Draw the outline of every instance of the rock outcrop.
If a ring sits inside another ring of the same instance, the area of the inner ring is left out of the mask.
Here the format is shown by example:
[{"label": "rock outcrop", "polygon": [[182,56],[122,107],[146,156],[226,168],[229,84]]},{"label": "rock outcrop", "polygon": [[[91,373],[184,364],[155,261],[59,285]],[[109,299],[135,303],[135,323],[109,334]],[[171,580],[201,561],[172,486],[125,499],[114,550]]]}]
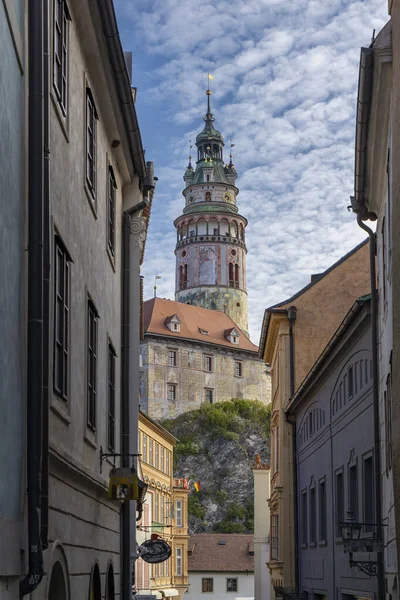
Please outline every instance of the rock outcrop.
[{"label": "rock outcrop", "polygon": [[[213,532],[236,533],[253,533],[253,475],[251,469],[254,463],[254,457],[258,452],[263,462],[269,462],[269,433],[270,407],[265,407],[262,403],[243,399],[234,399],[230,401],[209,405],[203,404],[200,409],[183,414],[173,420],[165,421],[161,424],[179,440],[175,450],[174,472],[191,480],[189,502],[189,529],[191,533]],[[193,486],[196,481],[200,482],[200,491],[195,493]]]}]

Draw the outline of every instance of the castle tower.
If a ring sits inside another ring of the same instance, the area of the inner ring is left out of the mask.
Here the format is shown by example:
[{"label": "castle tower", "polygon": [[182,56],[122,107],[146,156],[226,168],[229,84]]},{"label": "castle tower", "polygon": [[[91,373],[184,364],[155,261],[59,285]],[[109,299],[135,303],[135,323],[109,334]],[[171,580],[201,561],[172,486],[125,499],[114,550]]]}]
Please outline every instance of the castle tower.
[{"label": "castle tower", "polygon": [[175,297],[177,301],[225,312],[244,332],[248,332],[248,312],[246,282],[246,261],[245,228],[248,221],[237,212],[236,200],[239,190],[235,185],[237,174],[230,154],[230,163],[225,165],[223,156],[224,140],[220,132],[214,128],[214,118],[210,108],[210,90],[207,90],[207,113],[204,118],[205,126],[196,138],[197,158],[195,171],[192,165],[190,156],[184,179],[186,186],[183,191],[185,202],[184,213],[173,222],[177,230],[176,259],[176,290]]}]

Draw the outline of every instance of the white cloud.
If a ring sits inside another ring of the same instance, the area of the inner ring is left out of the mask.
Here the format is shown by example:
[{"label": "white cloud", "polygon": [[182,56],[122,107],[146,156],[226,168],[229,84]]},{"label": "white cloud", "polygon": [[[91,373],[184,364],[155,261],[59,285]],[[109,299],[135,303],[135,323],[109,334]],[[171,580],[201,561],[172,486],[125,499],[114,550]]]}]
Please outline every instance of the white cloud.
[{"label": "white cloud", "polygon": [[151,297],[155,274],[163,274],[159,284],[160,295],[173,298],[175,261],[174,250],[176,238],[173,222],[183,208],[182,177],[187,163],[188,143],[200,131],[205,110],[206,72],[214,74],[212,104],[217,126],[227,140],[232,137],[235,142],[234,161],[239,174],[238,210],[250,220],[246,231],[250,329],[253,339],[257,344],[264,308],[287,298],[309,282],[311,274],[325,270],[366,236],[346,209],[353,186],[355,107],[360,47],[369,44],[373,28],[380,29],[388,19],[386,0],[297,0],[293,3],[274,0],[220,1],[204,0],[200,5],[194,0],[147,0],[141,3],[130,0],[116,0],[118,16],[132,27],[131,35],[139,37],[142,50],[155,66],[148,78],[148,89],[139,96],[150,100],[155,122],[161,110],[163,117],[161,130],[148,141],[142,129],[148,157],[157,153],[156,172],[160,179],[155,197],[145,257],[146,295]]}]

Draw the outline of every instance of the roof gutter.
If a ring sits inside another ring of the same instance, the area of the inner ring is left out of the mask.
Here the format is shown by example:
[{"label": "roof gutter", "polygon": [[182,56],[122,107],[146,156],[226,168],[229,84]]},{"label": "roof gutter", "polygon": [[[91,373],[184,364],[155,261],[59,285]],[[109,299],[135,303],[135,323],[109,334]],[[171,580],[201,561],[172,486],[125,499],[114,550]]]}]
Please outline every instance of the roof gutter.
[{"label": "roof gutter", "polygon": [[372,94],[373,80],[373,70],[374,52],[372,48],[361,48],[356,116],[355,157],[354,182],[354,197],[351,198],[351,205],[353,212],[360,215],[363,220],[371,219],[375,220],[377,216],[373,213],[369,213],[365,201],[368,132]]},{"label": "roof gutter", "polygon": [[114,7],[113,0],[97,0],[98,7],[102,23],[103,31],[105,37],[109,55],[110,62],[114,73],[115,82],[124,120],[135,171],[141,180],[146,176],[146,166],[140,131],[133,99],[131,84],[127,69],[118,29]]}]

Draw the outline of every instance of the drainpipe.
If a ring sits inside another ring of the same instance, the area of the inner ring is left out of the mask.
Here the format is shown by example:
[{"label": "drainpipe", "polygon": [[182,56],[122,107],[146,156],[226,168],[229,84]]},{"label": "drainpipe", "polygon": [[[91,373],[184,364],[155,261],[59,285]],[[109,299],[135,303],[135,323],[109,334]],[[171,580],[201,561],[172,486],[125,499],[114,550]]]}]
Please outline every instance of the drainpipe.
[{"label": "drainpipe", "polygon": [[[379,397],[378,344],[378,334],[376,276],[376,267],[375,263],[376,249],[376,242],[375,233],[363,222],[361,213],[357,213],[357,222],[361,229],[367,232],[369,237],[371,293],[371,319],[372,341],[373,384],[373,403],[374,425],[374,450],[375,484],[375,508],[377,528],[376,529],[376,536],[378,541],[382,541],[382,527],[380,526],[382,519],[381,478],[380,430]],[[378,596],[379,600],[384,600],[386,594],[385,587],[383,555],[383,551],[377,552],[378,574]]]},{"label": "drainpipe", "polygon": [[[138,400],[139,388],[133,374],[139,368],[140,318],[140,255],[136,254],[139,246],[141,254],[140,244],[135,243],[134,237],[145,233],[144,222],[143,218],[143,230],[137,231],[134,226],[139,219],[134,219],[135,215],[149,205],[150,201],[148,194],[154,187],[154,178],[153,163],[147,162],[147,174],[143,182],[143,200],[123,213],[122,266],[122,344],[121,360],[122,382],[121,405],[123,467],[130,467],[130,460],[128,453],[137,453],[138,419],[139,404]],[[122,600],[132,600],[133,559],[137,558],[136,545],[136,500],[123,503],[122,510],[122,574],[121,578],[122,590]],[[138,273],[133,272],[136,266]],[[135,468],[137,462],[135,458]]]},{"label": "drainpipe", "polygon": [[49,32],[49,5],[45,0],[43,21],[44,27],[44,148],[44,205],[43,214],[44,242],[43,319],[43,415],[42,450],[41,502],[41,538],[43,550],[48,548],[48,541],[49,489],[49,460],[48,455],[49,433],[49,408],[50,362],[49,358],[50,346],[49,334],[50,320],[50,270],[51,266],[50,251],[50,155],[49,86],[50,63]]},{"label": "drainpipe", "polygon": [[28,224],[29,230],[28,253],[28,345],[27,368],[27,479],[29,572],[20,583],[20,597],[29,594],[35,590],[43,578],[43,557],[40,533],[40,495],[42,435],[43,359],[43,246],[44,242],[43,227],[43,164],[44,160],[43,135],[43,24],[44,4],[43,0],[32,0],[29,4],[28,26],[29,44],[29,103],[28,183]]},{"label": "drainpipe", "polygon": [[[297,438],[296,421],[291,423],[292,431],[292,442],[293,484],[294,523],[294,550],[295,554],[294,558],[295,580],[295,590],[296,598],[299,598],[299,564],[298,541],[298,510],[297,455]],[[295,390],[295,371],[294,348],[294,335],[293,331],[298,309],[294,306],[291,306],[287,312],[289,323],[289,354],[290,386],[290,399],[294,398]]]}]

